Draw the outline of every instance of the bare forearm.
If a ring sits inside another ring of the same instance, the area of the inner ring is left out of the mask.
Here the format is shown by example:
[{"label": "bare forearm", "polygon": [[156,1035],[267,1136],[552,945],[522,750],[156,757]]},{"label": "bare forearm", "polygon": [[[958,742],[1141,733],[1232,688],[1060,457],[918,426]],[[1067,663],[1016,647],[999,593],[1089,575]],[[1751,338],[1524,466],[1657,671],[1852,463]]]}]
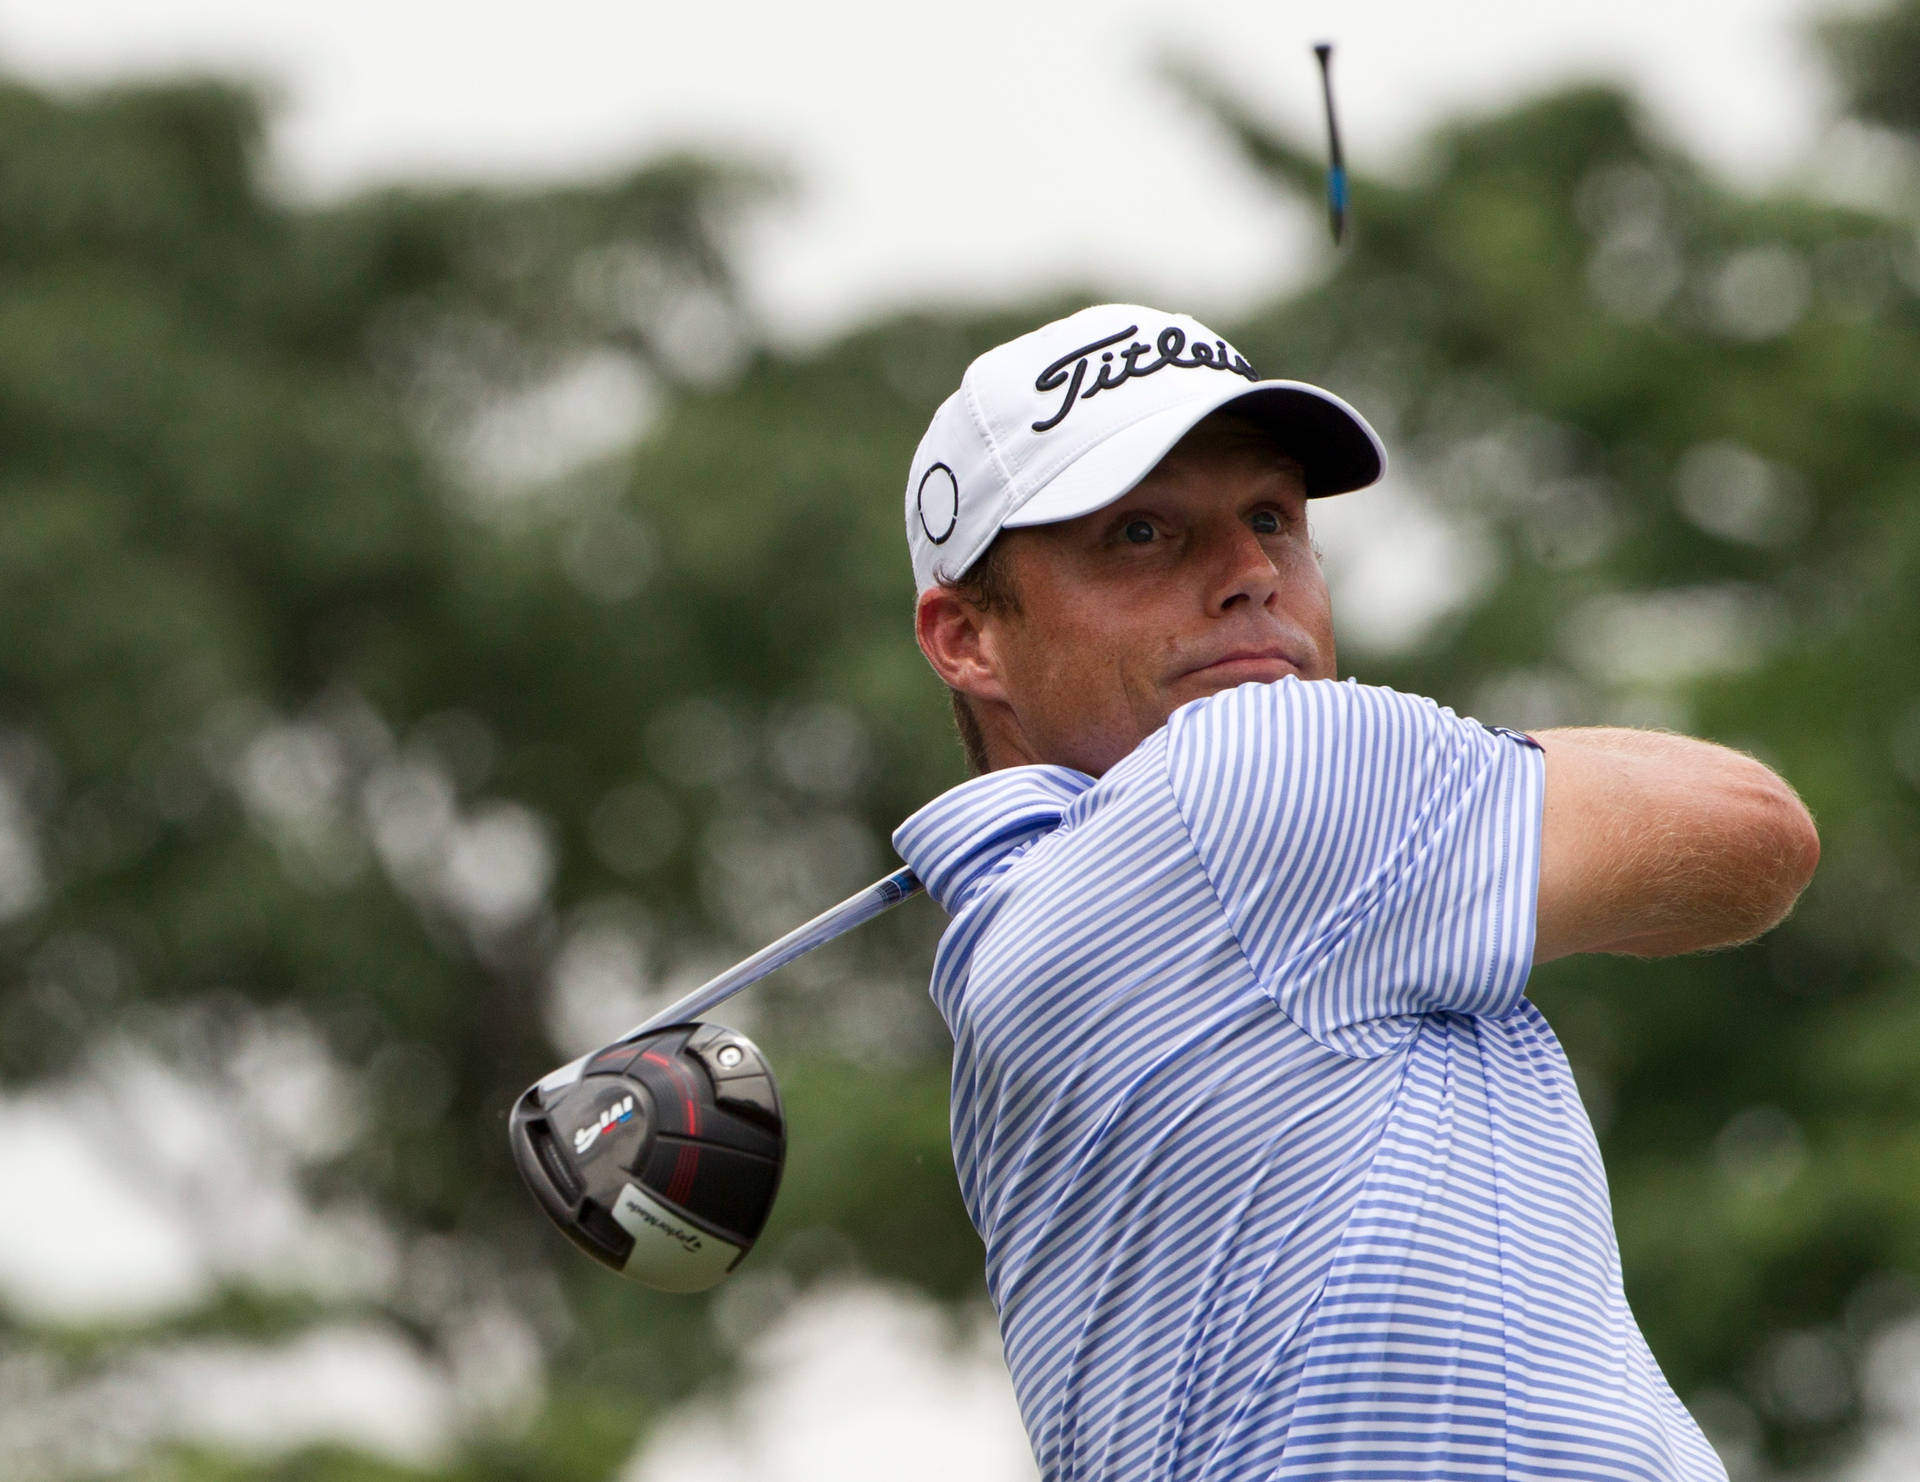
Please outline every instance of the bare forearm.
[{"label": "bare forearm", "polygon": [[1721,746],[1659,732],[1599,728],[1543,731],[1536,736],[1548,758],[1547,817],[1544,828],[1537,962],[1576,951],[1661,956],[1730,945],[1751,939],[1775,925],[1789,911],[1818,863],[1818,840],[1811,818],[1788,783],[1755,759]]}]

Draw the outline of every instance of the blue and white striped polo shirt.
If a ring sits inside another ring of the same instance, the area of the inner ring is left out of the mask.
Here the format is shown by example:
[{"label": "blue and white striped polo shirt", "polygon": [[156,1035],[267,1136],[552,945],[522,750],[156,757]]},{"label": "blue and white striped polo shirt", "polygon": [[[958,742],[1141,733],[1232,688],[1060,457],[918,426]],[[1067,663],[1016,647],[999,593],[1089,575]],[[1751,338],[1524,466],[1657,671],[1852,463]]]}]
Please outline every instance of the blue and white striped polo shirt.
[{"label": "blue and white striped polo shirt", "polygon": [[895,845],[950,915],[931,990],[953,1034],[952,1141],[960,1188],[984,1246],[1008,1364],[1037,1459],[1048,1482],[1333,1478],[1725,1479],[1724,1469],[1652,1359],[1624,1298],[1602,1164],[1561,1047],[1523,991],[1532,953],[1544,768],[1538,748],[1418,698],[1347,682],[1282,680],[1192,702],[1100,780],[1052,765],[997,771],[946,793],[900,827]]}]

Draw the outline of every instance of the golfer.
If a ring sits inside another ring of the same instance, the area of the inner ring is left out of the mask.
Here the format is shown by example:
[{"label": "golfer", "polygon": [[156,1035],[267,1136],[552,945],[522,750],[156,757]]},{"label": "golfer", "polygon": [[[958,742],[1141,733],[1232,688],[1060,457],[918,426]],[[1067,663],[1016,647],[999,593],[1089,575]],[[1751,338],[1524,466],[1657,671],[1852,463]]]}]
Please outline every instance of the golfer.
[{"label": "golfer", "polygon": [[1335,1478],[1724,1479],[1723,1467],[1650,1354],[1625,1299],[1602,1162],[1562,1049],[1524,991],[1531,964],[1582,951],[1661,956],[1739,942],[1779,921],[1813,873],[1819,843],[1789,785],[1745,755],[1668,734],[1599,728],[1519,733],[1464,718],[1429,699],[1338,679],[1329,598],[1308,532],[1309,501],[1371,485],[1385,468],[1380,442],[1359,414],[1326,390],[1260,377],[1230,344],[1188,317],[1105,304],[988,351],[932,419],[905,488],[919,644],[953,698],[975,776],[902,824],[895,845],[949,915],[931,990],[954,1036],[951,1140],[1019,1403],[1042,1474],[1051,1482]]}]

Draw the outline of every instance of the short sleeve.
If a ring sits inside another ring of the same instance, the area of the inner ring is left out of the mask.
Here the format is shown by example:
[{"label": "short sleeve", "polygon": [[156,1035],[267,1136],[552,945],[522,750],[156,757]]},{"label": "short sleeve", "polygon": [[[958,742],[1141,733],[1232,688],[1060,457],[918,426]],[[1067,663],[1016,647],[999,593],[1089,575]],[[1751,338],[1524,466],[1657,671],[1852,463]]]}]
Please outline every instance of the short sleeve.
[{"label": "short sleeve", "polygon": [[1515,1008],[1523,992],[1533,952],[1544,759],[1529,737],[1468,721],[1427,699],[1354,683],[1292,679],[1241,687],[1180,709],[1169,724],[1167,760],[1172,791],[1201,863],[1262,987],[1301,1028],[1328,1046],[1353,1054],[1380,1054],[1406,1035],[1413,1015],[1446,1010],[1497,1018]]}]

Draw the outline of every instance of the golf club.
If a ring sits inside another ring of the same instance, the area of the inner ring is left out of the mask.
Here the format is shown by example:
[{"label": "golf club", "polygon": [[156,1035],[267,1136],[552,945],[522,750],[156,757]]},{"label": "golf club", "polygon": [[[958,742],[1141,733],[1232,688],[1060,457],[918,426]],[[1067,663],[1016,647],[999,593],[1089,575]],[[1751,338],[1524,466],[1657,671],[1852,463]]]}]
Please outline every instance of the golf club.
[{"label": "golf club", "polygon": [[815,917],[660,1011],[611,1043],[548,1074],[517,1099],[508,1132],[516,1166],[543,1210],[574,1243],[607,1266],[658,1290],[700,1291],[717,1283],[746,1256],[771,1210],[784,1160],[786,1129],[770,1065],[748,1038],[722,1026],[698,1023],[698,1016],[797,958],[920,893],[921,881],[903,867]]}]

